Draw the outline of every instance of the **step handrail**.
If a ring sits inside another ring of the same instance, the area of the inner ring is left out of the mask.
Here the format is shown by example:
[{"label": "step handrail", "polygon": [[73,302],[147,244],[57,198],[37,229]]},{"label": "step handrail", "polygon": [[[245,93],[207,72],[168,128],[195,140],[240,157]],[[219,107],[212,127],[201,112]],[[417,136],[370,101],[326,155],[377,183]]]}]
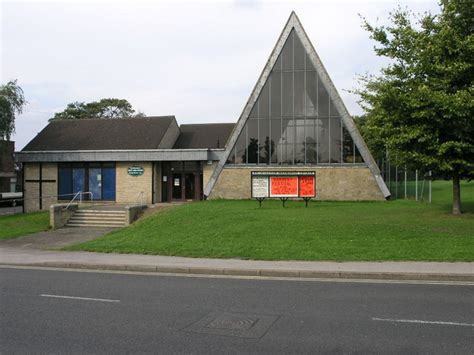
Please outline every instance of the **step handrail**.
[{"label": "step handrail", "polygon": [[82,201],[82,196],[83,194],[88,195],[90,195],[90,201],[93,201],[93,193],[89,191],[87,192],[78,191],[74,196],[69,202],[64,209],[67,210],[77,197],[79,196],[79,202],[81,205]]}]

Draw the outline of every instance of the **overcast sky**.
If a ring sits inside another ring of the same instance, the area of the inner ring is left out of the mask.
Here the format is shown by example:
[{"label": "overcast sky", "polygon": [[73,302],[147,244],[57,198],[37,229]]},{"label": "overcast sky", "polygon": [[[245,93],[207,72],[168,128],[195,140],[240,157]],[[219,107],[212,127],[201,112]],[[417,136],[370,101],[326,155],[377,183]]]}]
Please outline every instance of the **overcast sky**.
[{"label": "overcast sky", "polygon": [[148,115],[175,115],[179,123],[236,122],[275,43],[292,10],[296,12],[351,114],[361,114],[356,97],[345,91],[357,87],[357,74],[377,72],[383,63],[373,52],[373,43],[361,27],[360,13],[373,23],[384,23],[390,11],[400,4],[418,12],[429,11],[437,13],[437,1],[355,1],[267,2],[242,1],[196,2],[130,2],[0,3],[1,18],[0,83],[16,79],[24,91],[28,104],[16,122],[16,133],[13,137],[18,151],[41,130],[54,113],[63,110],[68,103],[76,101],[92,101],[107,97],[126,98],[134,107]]}]

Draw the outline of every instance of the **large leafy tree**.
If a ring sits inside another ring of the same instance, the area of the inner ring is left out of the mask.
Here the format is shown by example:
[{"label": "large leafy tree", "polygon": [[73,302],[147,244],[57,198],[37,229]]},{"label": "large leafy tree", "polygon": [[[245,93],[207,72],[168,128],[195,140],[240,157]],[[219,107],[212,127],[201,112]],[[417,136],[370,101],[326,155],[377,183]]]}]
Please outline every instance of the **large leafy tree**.
[{"label": "large leafy tree", "polygon": [[10,81],[6,84],[0,86],[0,140],[9,140],[11,136],[15,131],[15,119],[17,114],[21,114],[23,107],[26,103],[22,89],[17,85],[17,81],[16,80]]},{"label": "large leafy tree", "polygon": [[372,144],[378,144],[382,141],[391,156],[396,156],[399,162],[413,168],[433,171],[439,176],[453,180],[453,214],[461,214],[460,179],[472,179],[474,175],[474,7],[472,1],[458,0],[440,0],[441,12],[437,15],[426,14],[416,15],[409,11],[398,8],[390,17],[390,26],[373,26],[364,20],[364,26],[376,43],[375,51],[377,55],[388,58],[390,64],[383,68],[379,76],[366,75],[361,77],[362,89],[358,90],[365,113],[364,129],[370,145],[370,137],[378,137]]},{"label": "large leafy tree", "polygon": [[76,102],[68,104],[65,110],[54,115],[53,119],[78,119],[99,118],[103,118],[107,119],[112,118],[123,118],[142,117],[145,115],[140,112],[136,112],[128,101],[124,99],[108,98],[97,101],[87,103],[81,102]]}]

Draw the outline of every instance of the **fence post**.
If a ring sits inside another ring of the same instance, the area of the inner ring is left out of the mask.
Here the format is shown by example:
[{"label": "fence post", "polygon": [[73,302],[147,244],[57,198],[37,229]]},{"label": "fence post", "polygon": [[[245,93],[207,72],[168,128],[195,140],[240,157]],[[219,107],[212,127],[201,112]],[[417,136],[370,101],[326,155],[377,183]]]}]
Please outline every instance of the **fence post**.
[{"label": "fence post", "polygon": [[416,201],[418,201],[418,170],[416,170],[415,173],[415,193]]},{"label": "fence post", "polygon": [[407,197],[407,170],[405,166],[404,175],[404,198],[406,201]]},{"label": "fence post", "polygon": [[432,173],[430,169],[429,174],[429,203],[433,202],[432,201]]},{"label": "fence post", "polygon": [[396,165],[395,168],[395,189],[396,199],[398,199],[398,165]]},{"label": "fence post", "polygon": [[390,192],[392,192],[392,188],[391,173],[391,165],[390,158],[387,151],[387,168],[388,166],[387,173],[388,183]]}]

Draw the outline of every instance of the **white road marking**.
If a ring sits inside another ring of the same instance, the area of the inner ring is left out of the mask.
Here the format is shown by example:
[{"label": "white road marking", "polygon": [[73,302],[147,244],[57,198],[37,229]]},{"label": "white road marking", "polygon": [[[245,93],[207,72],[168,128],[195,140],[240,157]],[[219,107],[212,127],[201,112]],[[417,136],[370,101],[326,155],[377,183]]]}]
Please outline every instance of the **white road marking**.
[{"label": "white road marking", "polygon": [[110,302],[116,303],[121,301],[120,300],[106,299],[94,298],[80,297],[70,296],[58,295],[42,294],[38,295],[41,297],[58,298],[67,299],[71,299],[84,300],[91,301]]},{"label": "white road marking", "polygon": [[474,324],[466,323],[451,322],[441,321],[425,321],[421,320],[395,319],[374,318],[371,320],[378,321],[392,322],[405,323],[430,324],[443,325],[457,326],[474,327]]}]

